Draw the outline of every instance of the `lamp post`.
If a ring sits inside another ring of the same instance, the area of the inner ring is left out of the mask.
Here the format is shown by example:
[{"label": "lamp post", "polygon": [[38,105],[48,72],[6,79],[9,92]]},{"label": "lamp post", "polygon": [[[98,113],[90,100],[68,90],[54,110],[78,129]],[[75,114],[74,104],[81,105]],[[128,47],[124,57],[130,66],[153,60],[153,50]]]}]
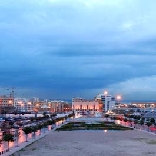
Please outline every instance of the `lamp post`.
[{"label": "lamp post", "polygon": [[107,96],[108,92],[109,91],[104,91],[104,95]]},{"label": "lamp post", "polygon": [[118,106],[120,103],[121,99],[121,95],[117,95],[116,99],[117,97]]},{"label": "lamp post", "polygon": [[[12,102],[12,100],[8,100],[10,101],[8,102],[9,104],[10,109],[11,108]],[[10,111],[8,111],[9,115],[10,118]]]},{"label": "lamp post", "polygon": [[[117,105],[119,105],[121,100],[121,95],[117,95],[116,99],[117,97]],[[119,113],[119,107],[118,109],[118,115]]]},{"label": "lamp post", "polygon": [[104,95],[105,99],[104,103],[105,111],[106,113],[106,109],[107,107],[106,108],[107,104],[107,99],[108,91],[104,91]]}]

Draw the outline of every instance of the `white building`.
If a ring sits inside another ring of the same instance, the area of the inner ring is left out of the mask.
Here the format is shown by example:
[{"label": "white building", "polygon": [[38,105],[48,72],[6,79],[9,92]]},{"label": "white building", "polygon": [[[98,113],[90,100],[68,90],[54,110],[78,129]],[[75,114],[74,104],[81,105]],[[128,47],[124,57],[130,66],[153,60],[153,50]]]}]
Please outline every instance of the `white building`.
[{"label": "white building", "polygon": [[97,100],[101,100],[101,101],[103,105],[103,111],[106,112],[109,110],[112,110],[113,107],[115,107],[115,97],[111,96],[113,95],[98,94],[96,98]]},{"label": "white building", "polygon": [[73,98],[72,101],[72,110],[76,112],[87,112],[94,113],[99,111],[99,105],[98,101],[94,100],[88,100],[80,98]]},{"label": "white building", "polygon": [[23,112],[29,112],[33,111],[33,103],[27,99],[25,98],[15,98],[14,101],[14,106],[16,109],[16,111]]}]

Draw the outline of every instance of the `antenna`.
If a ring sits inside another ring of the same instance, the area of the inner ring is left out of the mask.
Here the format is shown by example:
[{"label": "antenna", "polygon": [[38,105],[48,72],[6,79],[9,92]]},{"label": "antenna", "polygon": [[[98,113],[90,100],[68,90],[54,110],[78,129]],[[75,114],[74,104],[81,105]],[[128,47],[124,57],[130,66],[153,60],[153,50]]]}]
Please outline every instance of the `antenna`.
[{"label": "antenna", "polygon": [[12,91],[10,92],[12,92],[13,104],[14,106],[14,87],[12,87]]}]

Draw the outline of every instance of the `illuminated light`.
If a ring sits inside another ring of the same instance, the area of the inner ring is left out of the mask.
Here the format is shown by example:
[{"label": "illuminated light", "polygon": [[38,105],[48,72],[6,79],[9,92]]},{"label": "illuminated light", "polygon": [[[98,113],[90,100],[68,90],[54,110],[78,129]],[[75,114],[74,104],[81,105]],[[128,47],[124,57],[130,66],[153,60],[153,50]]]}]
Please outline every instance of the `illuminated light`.
[{"label": "illuminated light", "polygon": [[107,95],[108,93],[108,91],[104,91],[104,95]]},{"label": "illuminated light", "polygon": [[31,102],[28,102],[28,104],[31,104]]},{"label": "illuminated light", "polygon": [[9,104],[13,103],[11,102],[13,101],[9,100]]},{"label": "illuminated light", "polygon": [[119,95],[117,95],[117,100],[121,100],[121,96]]},{"label": "illuminated light", "polygon": [[104,130],[105,134],[108,130]]}]

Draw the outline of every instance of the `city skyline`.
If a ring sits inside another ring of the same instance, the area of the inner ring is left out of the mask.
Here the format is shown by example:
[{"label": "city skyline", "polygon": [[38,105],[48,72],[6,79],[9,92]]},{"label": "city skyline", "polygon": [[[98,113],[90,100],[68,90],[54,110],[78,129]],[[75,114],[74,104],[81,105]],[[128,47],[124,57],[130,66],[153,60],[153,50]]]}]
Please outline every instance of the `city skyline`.
[{"label": "city skyline", "polygon": [[156,60],[155,44],[156,32],[155,28],[156,24],[156,13],[155,8],[156,2],[152,0],[148,3],[140,0],[85,0],[39,0],[29,1],[25,0],[19,1],[8,0],[0,2],[0,34],[0,95],[9,93],[8,88],[15,87],[15,96],[20,97],[39,97],[47,99],[70,99],[73,97],[91,98],[107,89],[111,95],[116,95],[121,94],[124,100],[156,100],[155,87],[156,89],[156,70],[155,72]]}]

